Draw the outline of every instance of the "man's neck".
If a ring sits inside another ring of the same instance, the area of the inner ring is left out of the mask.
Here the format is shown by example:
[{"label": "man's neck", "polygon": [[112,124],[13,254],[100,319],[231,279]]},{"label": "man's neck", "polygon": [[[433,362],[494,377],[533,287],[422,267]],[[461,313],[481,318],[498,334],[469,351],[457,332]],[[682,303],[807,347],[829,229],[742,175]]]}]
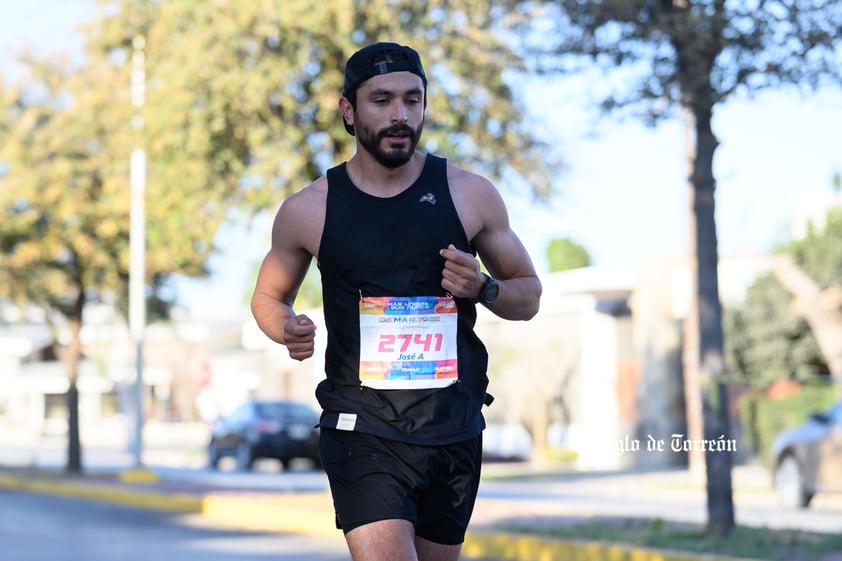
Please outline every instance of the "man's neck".
[{"label": "man's neck", "polygon": [[377,197],[390,197],[398,194],[412,185],[420,175],[426,159],[426,155],[416,151],[407,163],[396,168],[390,168],[382,165],[364,151],[359,151],[348,161],[346,169],[351,180],[358,189]]}]

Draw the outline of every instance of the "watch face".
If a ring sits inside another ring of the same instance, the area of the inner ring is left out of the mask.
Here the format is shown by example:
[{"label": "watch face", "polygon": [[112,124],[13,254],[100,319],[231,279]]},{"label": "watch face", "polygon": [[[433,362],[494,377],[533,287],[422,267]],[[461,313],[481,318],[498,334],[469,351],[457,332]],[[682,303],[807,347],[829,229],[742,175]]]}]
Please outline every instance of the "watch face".
[{"label": "watch face", "polygon": [[483,299],[486,304],[493,302],[497,298],[499,291],[499,286],[494,279],[489,279],[486,284],[483,291]]}]

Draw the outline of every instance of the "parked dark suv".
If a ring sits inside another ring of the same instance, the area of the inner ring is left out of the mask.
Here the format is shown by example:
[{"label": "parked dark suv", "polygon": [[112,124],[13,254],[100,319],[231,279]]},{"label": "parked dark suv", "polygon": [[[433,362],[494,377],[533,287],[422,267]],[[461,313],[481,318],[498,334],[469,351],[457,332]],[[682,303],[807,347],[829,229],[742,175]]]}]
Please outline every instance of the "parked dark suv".
[{"label": "parked dark suv", "polygon": [[780,503],[785,506],[802,508],[807,507],[815,494],[821,492],[842,492],[842,402],[838,402],[826,412],[813,414],[804,424],[780,433],[773,444],[774,464],[774,484]]},{"label": "parked dark suv", "polygon": [[253,400],[240,405],[231,414],[216,421],[212,429],[208,452],[209,465],[213,468],[217,468],[221,458],[225,456],[234,456],[238,470],[250,470],[257,458],[277,458],[285,469],[289,467],[292,460],[298,458],[310,459],[316,466],[320,466],[318,445],[319,431],[315,426],[318,421],[318,413],[306,404],[289,401],[267,401]]}]

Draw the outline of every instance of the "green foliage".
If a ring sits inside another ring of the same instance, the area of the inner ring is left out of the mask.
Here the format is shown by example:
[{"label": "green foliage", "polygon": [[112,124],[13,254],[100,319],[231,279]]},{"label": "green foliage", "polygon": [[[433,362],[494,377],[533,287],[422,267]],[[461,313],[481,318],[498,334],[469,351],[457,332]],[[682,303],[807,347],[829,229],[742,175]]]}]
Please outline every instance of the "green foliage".
[{"label": "green foliage", "polygon": [[[337,106],[344,60],[364,43],[388,39],[410,44],[420,50],[431,79],[425,140],[427,149],[438,151],[498,178],[512,173],[526,179],[540,198],[549,195],[551,170],[541,145],[532,139],[503,74],[505,69],[520,67],[519,59],[492,32],[494,21],[485,2],[462,6],[439,0],[412,2],[330,0],[317,10],[302,0],[148,2],[123,0],[101,20],[89,23],[84,63],[71,68],[62,61],[26,59],[31,76],[17,85],[0,85],[3,174],[0,178],[1,239],[0,294],[54,307],[83,295],[122,298],[128,272],[128,158],[133,148],[143,147],[147,154],[146,215],[147,287],[163,286],[166,275],[204,276],[217,231],[235,207],[253,213],[274,209],[285,196],[318,177],[333,162],[350,156],[354,139],[344,131]],[[145,38],[145,103],[137,110],[130,101],[133,41],[138,36]],[[142,117],[142,129],[130,125],[135,111]]]},{"label": "green foliage", "polygon": [[615,544],[621,547],[634,544],[636,548],[643,547],[672,553],[647,555],[634,553],[624,555],[612,550],[610,557],[614,559],[672,559],[683,558],[683,553],[689,559],[698,558],[693,553],[712,559],[762,559],[768,561],[792,561],[798,559],[829,559],[842,548],[842,538],[838,534],[784,529],[775,529],[740,526],[727,536],[712,536],[704,532],[702,528],[694,524],[672,522],[659,518],[590,517],[583,522],[566,522],[559,524],[506,524],[504,530],[527,534],[537,534],[565,539],[593,541],[609,544]]},{"label": "green foliage", "polygon": [[743,424],[746,429],[746,440],[752,447],[759,458],[768,464],[772,462],[771,449],[775,437],[782,431],[796,426],[804,422],[810,414],[828,409],[838,398],[837,390],[832,384],[817,383],[803,386],[798,392],[781,399],[773,399],[760,392],[754,392],[744,395],[738,403]]},{"label": "green foliage", "polygon": [[[121,85],[120,77],[105,63],[96,76],[98,87],[92,87],[94,75],[74,73],[61,64],[28,60],[32,81],[38,88],[19,85],[5,88],[2,93],[5,141],[0,146],[0,161],[5,162],[6,172],[0,179],[0,208],[3,218],[0,224],[0,296],[35,302],[64,315],[77,317],[89,289],[102,291],[122,285],[121,271],[127,270],[128,183],[125,171],[128,165],[128,149],[120,155],[119,150],[127,146],[126,129],[119,123],[126,113],[114,108],[108,93]],[[71,112],[67,106],[71,104],[78,109]]]},{"label": "green foliage", "polygon": [[[726,356],[730,368],[745,382],[755,386],[768,384],[775,380],[805,380],[829,374],[829,367],[806,320],[792,310],[793,296],[770,274],[759,276],[748,290],[745,302],[738,309],[725,309],[723,323],[726,339]],[[778,250],[791,254],[808,275],[824,289],[842,290],[842,208],[835,207],[828,210],[822,225],[810,224],[804,238],[790,243]]]},{"label": "green foliage", "polygon": [[535,64],[543,70],[568,72],[599,67],[607,73],[623,68],[616,81],[605,80],[599,91],[601,106],[607,110],[627,110],[651,125],[665,118],[674,118],[676,106],[682,106],[694,113],[705,112],[739,92],[749,93],[785,85],[815,88],[821,85],[842,84],[842,76],[839,72],[842,14],[834,0],[757,3],[753,2],[712,2],[708,0],[671,0],[640,2],[617,0],[586,2],[579,0],[497,0],[511,12],[506,23],[518,30],[529,30],[519,34],[525,49],[535,54]]},{"label": "green foliage", "polygon": [[[792,310],[793,297],[770,273],[759,277],[748,291],[745,301],[738,309],[725,309],[723,322],[726,339],[726,356],[729,366],[741,380],[755,390],[742,398],[739,405],[747,439],[762,460],[769,461],[773,439],[780,431],[803,422],[810,413],[825,409],[838,397],[838,388],[821,382],[828,380],[829,367],[806,320]],[[806,237],[790,243],[780,250],[790,253],[808,275],[824,288],[839,288],[842,284],[842,209],[835,208],[828,211],[823,226],[810,225]],[[797,394],[782,400],[772,400],[758,391],[777,380],[797,380],[815,383],[806,386]]]},{"label": "green foliage", "polygon": [[837,206],[828,210],[825,215],[823,223],[818,224],[811,222],[803,239],[792,242],[786,250],[822,289],[834,287],[842,290],[842,206]]},{"label": "green foliage", "polygon": [[723,328],[725,336],[725,353],[729,368],[741,381],[754,387],[762,387],[776,380],[801,380],[828,374],[827,364],[805,319],[791,312],[792,295],[770,274],[764,274],[757,278],[747,292],[745,301],[739,308],[725,308],[723,315]]},{"label": "green foliage", "polygon": [[549,242],[547,249],[547,254],[550,272],[564,271],[589,266],[591,263],[591,258],[584,246],[568,238],[554,239]]}]

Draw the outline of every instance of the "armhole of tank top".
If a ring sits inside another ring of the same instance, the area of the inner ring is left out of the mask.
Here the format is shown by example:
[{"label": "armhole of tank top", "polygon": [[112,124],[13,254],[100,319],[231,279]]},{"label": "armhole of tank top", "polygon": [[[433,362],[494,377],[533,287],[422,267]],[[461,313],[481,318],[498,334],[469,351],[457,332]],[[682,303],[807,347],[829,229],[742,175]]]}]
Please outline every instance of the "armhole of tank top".
[{"label": "armhole of tank top", "polygon": [[315,256],[317,266],[321,260],[322,247],[325,247],[324,241],[328,231],[328,227],[329,215],[332,204],[332,190],[331,186],[343,181],[343,177],[348,176],[343,171],[345,163],[343,163],[327,170],[326,174],[327,180],[327,193],[325,197],[325,205],[324,222],[319,241],[319,255]]},{"label": "armhole of tank top", "polygon": [[441,175],[447,195],[448,204],[454,215],[458,224],[460,232],[462,236],[462,240],[465,244],[472,254],[476,255],[476,251],[467,235],[465,228],[457,209],[448,177],[447,170],[447,159],[442,157],[436,157],[440,161],[438,171]]}]

